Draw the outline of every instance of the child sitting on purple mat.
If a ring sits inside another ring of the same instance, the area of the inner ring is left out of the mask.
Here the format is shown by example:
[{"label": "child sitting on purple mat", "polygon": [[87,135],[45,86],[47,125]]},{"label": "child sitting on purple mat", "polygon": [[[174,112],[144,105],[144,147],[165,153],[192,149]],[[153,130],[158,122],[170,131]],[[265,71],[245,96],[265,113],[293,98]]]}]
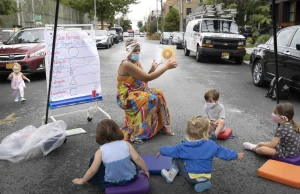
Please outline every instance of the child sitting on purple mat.
[{"label": "child sitting on purple mat", "polygon": [[255,152],[261,155],[274,156],[279,158],[283,158],[294,157],[300,154],[300,127],[298,123],[293,119],[294,115],[294,109],[291,103],[286,103],[284,104],[278,104],[275,108],[272,114],[272,121],[279,125],[271,142],[261,142],[257,144],[253,144],[248,142],[243,143],[244,148]]},{"label": "child sitting on purple mat", "polygon": [[173,158],[173,163],[169,171],[165,169],[161,170],[161,175],[165,178],[167,183],[172,183],[174,179],[178,173],[186,179],[189,183],[194,185],[194,190],[197,192],[201,192],[212,187],[212,185],[209,180],[211,178],[212,166],[213,157],[217,157],[224,160],[241,160],[244,158],[244,154],[231,150],[222,146],[219,146],[213,141],[208,138],[209,136],[208,132],[210,128],[210,121],[207,117],[198,116],[190,119],[187,124],[186,135],[187,141],[175,146],[169,146],[160,148],[159,152],[157,155],[158,158],[161,155],[171,157]]},{"label": "child sitting on purple mat", "polygon": [[108,187],[127,185],[131,183],[136,179],[138,172],[136,165],[138,165],[144,172],[149,179],[149,172],[147,167],[144,161],[141,157],[136,151],[131,144],[123,140],[124,136],[118,125],[114,121],[110,119],[104,119],[98,124],[96,132],[96,142],[100,145],[100,149],[98,149],[93,157],[91,158],[89,168],[83,178],[77,178],[73,180],[73,184],[78,184],[80,185],[89,182],[90,184],[97,185],[103,190]]}]

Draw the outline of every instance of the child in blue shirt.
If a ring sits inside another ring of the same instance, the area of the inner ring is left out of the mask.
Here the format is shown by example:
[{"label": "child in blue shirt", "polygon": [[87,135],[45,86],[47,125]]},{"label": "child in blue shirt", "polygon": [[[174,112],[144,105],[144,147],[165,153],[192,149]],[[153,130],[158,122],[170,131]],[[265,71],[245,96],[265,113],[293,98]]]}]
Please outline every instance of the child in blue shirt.
[{"label": "child in blue shirt", "polygon": [[161,170],[161,175],[165,178],[167,183],[172,183],[175,177],[178,173],[182,176],[190,183],[194,185],[194,190],[197,192],[201,192],[212,187],[212,186],[209,180],[211,178],[212,166],[212,161],[215,156],[221,159],[229,161],[230,160],[241,160],[245,157],[243,153],[237,153],[236,151],[230,150],[222,146],[218,146],[214,141],[208,139],[209,135],[208,133],[210,126],[210,121],[208,118],[200,116],[191,118],[188,122],[186,131],[187,141],[175,146],[171,146],[161,147],[157,156],[158,157],[161,155],[171,157],[173,158],[173,163],[169,171],[165,169]]},{"label": "child in blue shirt", "polygon": [[104,119],[98,124],[96,132],[96,142],[100,145],[100,149],[97,150],[94,156],[90,161],[90,166],[83,178],[77,178],[73,180],[73,184],[78,184],[80,185],[89,182],[90,184],[97,185],[103,190],[108,187],[118,186],[123,185],[128,185],[136,179],[138,171],[137,172],[136,164],[140,167],[149,178],[149,172],[146,165],[144,161],[141,157],[136,151],[131,144],[123,140],[124,136],[119,127],[113,120],[109,119]]}]

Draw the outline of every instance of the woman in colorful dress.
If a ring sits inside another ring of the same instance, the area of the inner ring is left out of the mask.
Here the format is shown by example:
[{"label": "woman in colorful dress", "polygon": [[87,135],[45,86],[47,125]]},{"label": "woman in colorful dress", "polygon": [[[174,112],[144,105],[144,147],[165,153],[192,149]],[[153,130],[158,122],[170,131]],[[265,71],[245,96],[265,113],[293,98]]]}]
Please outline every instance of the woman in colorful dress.
[{"label": "woman in colorful dress", "polygon": [[121,62],[118,72],[118,86],[117,103],[125,112],[125,121],[121,130],[124,135],[124,139],[131,141],[137,144],[142,144],[144,139],[148,139],[160,132],[167,135],[174,135],[174,133],[165,126],[170,124],[170,117],[168,108],[163,94],[161,90],[148,87],[148,82],[160,77],[166,71],[177,67],[176,61],[168,61],[165,66],[157,69],[158,64],[154,61],[150,70],[148,73],[144,71],[139,61],[140,45],[136,40],[131,39],[126,42],[126,47],[127,59]]}]

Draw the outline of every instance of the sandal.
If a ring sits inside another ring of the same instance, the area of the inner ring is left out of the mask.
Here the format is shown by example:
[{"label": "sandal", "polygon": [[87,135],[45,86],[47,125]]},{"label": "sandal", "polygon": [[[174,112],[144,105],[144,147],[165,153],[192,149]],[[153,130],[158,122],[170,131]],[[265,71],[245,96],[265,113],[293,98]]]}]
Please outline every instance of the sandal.
[{"label": "sandal", "polygon": [[141,140],[137,139],[133,141],[133,143],[139,145],[143,144],[145,143]]},{"label": "sandal", "polygon": [[165,128],[165,130],[159,130],[159,133],[170,136],[174,136],[176,134],[174,132],[169,129]]}]

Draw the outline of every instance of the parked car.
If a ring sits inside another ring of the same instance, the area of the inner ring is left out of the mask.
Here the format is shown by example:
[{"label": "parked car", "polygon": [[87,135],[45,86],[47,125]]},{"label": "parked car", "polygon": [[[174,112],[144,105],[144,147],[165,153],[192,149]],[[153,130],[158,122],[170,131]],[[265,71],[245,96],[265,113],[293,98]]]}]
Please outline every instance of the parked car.
[{"label": "parked car", "polygon": [[175,32],[171,33],[171,34],[169,38],[169,45],[176,45],[177,48],[183,48],[183,32]]},{"label": "parked car", "polygon": [[170,35],[171,35],[171,32],[163,32],[161,35],[160,40],[160,44],[168,44]]},{"label": "parked car", "polygon": [[123,28],[121,27],[111,27],[110,31],[111,30],[116,30],[117,33],[119,37],[119,41],[123,41]]},{"label": "parked car", "polygon": [[129,33],[127,32],[123,32],[123,37],[128,37],[129,35]]},{"label": "parked car", "polygon": [[200,62],[206,57],[222,58],[232,60],[237,64],[243,64],[243,58],[246,54],[246,48],[245,50],[246,41],[245,37],[239,34],[238,26],[233,20],[218,18],[203,18],[189,21],[184,36],[184,52],[185,56],[189,56],[190,52],[191,51],[196,53],[196,61]]},{"label": "parked car", "polygon": [[[290,88],[295,90],[300,91],[300,25],[294,26],[285,28],[281,30],[277,33],[278,53],[278,60],[279,76],[283,77],[284,81]],[[252,74],[252,78],[253,82],[256,86],[262,86],[271,81],[275,76],[275,71],[276,69],[274,55],[274,50],[273,37],[271,37],[265,44],[261,44],[255,47],[250,57],[250,66]]]},{"label": "parked car", "polygon": [[27,73],[45,72],[45,64],[44,60],[45,56],[44,31],[44,28],[27,28],[19,31],[12,35],[7,41],[3,42],[3,45],[0,45],[0,73],[6,75],[12,72],[12,68],[13,62],[18,62],[22,67],[22,72]]},{"label": "parked car", "polygon": [[113,42],[118,44],[120,40],[119,41],[119,36],[116,31],[117,30],[110,30],[108,31],[110,36],[112,37],[113,41]]},{"label": "parked car", "polygon": [[108,31],[104,30],[95,30],[95,36],[96,44],[97,48],[106,47],[104,48],[109,49],[112,45],[112,43],[113,41],[111,36],[109,36]]},{"label": "parked car", "polygon": [[140,32],[139,36],[141,37],[145,37],[146,35],[146,33],[142,32]]}]

